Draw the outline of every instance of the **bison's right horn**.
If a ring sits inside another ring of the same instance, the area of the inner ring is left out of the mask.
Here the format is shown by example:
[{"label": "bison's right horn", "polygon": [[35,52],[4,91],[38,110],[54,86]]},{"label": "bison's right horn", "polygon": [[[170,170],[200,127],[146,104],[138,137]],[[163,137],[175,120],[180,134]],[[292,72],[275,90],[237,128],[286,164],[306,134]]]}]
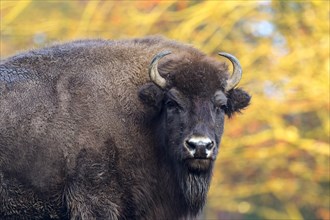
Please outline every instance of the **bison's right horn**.
[{"label": "bison's right horn", "polygon": [[172,53],[170,52],[172,51],[162,51],[153,58],[150,64],[149,69],[149,75],[151,80],[157,85],[162,88],[165,88],[166,86],[166,80],[159,74],[158,69],[158,61],[165,56]]},{"label": "bison's right horn", "polygon": [[227,58],[230,60],[233,66],[233,72],[229,79],[227,81],[227,85],[225,89],[225,91],[228,91],[234,88],[239,82],[242,76],[242,69],[240,63],[238,59],[232,55],[224,52],[219,52],[218,54]]}]

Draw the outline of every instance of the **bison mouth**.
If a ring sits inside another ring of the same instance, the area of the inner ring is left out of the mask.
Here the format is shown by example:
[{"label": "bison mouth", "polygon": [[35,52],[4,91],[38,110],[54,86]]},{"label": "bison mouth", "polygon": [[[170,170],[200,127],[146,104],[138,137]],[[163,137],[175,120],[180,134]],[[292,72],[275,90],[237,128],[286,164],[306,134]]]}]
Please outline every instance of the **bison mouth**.
[{"label": "bison mouth", "polygon": [[189,158],[184,161],[184,162],[189,171],[195,173],[204,173],[209,171],[213,162],[213,160],[209,158]]}]

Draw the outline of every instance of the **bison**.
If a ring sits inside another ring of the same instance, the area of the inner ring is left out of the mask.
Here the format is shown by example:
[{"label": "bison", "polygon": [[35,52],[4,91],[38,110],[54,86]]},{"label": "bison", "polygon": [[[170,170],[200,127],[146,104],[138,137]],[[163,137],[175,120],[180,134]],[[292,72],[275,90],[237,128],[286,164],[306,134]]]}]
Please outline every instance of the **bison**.
[{"label": "bison", "polygon": [[236,87],[241,78],[241,68],[238,60],[232,55],[225,53],[218,53],[230,60],[233,65],[233,73],[229,74],[226,64],[208,56],[191,46],[161,37],[154,36],[144,38],[117,40],[82,40],[55,45],[18,54],[1,61],[0,74],[0,219],[184,219],[196,217],[203,208],[210,183],[214,162],[217,156],[224,127],[225,115],[230,116],[246,107],[250,100],[249,94],[241,89]]}]

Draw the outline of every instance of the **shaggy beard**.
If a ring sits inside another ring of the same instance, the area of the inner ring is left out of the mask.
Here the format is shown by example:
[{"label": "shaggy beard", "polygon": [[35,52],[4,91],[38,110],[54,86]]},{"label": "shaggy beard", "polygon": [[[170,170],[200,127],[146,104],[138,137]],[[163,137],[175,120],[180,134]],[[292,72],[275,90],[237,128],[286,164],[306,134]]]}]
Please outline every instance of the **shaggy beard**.
[{"label": "shaggy beard", "polygon": [[184,170],[181,176],[181,181],[180,186],[184,196],[186,204],[188,205],[188,209],[191,214],[193,215],[197,215],[202,209],[204,207],[210,183],[212,172],[212,165],[209,170],[206,172],[201,173],[191,172],[187,169],[184,169]]}]

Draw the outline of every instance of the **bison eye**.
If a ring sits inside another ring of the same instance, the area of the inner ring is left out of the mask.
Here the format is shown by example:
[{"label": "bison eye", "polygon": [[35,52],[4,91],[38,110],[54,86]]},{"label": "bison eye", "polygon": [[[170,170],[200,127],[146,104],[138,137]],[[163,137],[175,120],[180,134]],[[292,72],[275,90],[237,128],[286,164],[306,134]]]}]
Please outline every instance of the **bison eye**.
[{"label": "bison eye", "polygon": [[222,105],[221,108],[222,110],[226,110],[227,109],[227,105]]},{"label": "bison eye", "polygon": [[224,112],[227,107],[226,105],[217,105],[216,104],[215,109],[216,114],[221,114],[219,113]]},{"label": "bison eye", "polygon": [[169,109],[178,108],[179,106],[177,102],[173,100],[167,100],[169,101],[165,101],[167,102],[165,103],[167,108]]},{"label": "bison eye", "polygon": [[221,110],[226,110],[227,106],[227,98],[223,92],[219,91],[217,92],[216,93],[214,97],[214,100],[213,100],[215,108],[218,110],[216,111]]},{"label": "bison eye", "polygon": [[227,103],[225,102],[214,102],[214,105],[215,111],[218,115],[219,114],[222,112],[225,112],[227,108]]}]

